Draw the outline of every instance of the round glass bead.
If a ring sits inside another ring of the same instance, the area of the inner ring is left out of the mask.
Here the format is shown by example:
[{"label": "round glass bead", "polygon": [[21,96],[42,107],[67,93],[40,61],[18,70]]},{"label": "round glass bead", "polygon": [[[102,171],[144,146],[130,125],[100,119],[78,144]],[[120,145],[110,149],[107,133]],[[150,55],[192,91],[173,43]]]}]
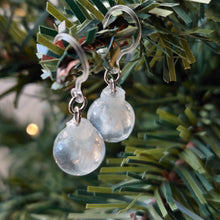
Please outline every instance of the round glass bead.
[{"label": "round glass bead", "polygon": [[117,86],[115,91],[117,92],[113,93],[109,85],[102,92],[100,98],[99,98],[93,102],[88,111],[87,117],[91,122],[97,129],[101,134],[105,142],[119,142],[125,139],[129,136],[133,129],[135,121],[135,116],[134,111],[132,107],[125,99],[125,91]]},{"label": "round glass bead", "polygon": [[67,122],[66,126],[58,135],[55,140],[53,148],[53,155],[58,166],[65,172],[71,175],[77,176],[81,176],[86,175],[94,171],[100,165],[104,158],[105,154],[105,145],[102,137],[95,127],[91,124],[89,120],[82,118],[80,123],[77,126],[74,122],[73,119]]}]

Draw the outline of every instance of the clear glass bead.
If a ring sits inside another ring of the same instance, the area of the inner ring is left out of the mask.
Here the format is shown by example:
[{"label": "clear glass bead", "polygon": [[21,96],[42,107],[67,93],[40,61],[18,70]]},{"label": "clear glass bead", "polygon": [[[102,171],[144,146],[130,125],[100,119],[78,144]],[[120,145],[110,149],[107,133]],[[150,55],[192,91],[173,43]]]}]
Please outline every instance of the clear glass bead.
[{"label": "clear glass bead", "polygon": [[135,115],[132,107],[125,99],[125,91],[117,86],[116,89],[116,93],[112,93],[110,86],[108,86],[101,92],[101,97],[94,101],[90,107],[88,111],[87,117],[91,122],[97,129],[101,134],[106,142],[119,142],[125,139],[129,136],[133,129],[135,121]]},{"label": "clear glass bead", "polygon": [[78,126],[74,123],[73,119],[67,122],[66,126],[58,135],[55,140],[53,148],[53,155],[58,166],[65,172],[71,175],[80,176],[86,175],[94,171],[100,165],[104,158],[105,154],[105,145],[102,137],[95,127],[91,124],[89,120],[82,118]]}]

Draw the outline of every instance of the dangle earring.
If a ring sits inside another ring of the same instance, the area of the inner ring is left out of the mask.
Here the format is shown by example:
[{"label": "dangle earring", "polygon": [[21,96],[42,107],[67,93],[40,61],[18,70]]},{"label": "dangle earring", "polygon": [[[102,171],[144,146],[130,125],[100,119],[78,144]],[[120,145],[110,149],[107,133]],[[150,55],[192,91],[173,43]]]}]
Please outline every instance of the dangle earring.
[{"label": "dangle earring", "polygon": [[[85,54],[83,50],[76,40],[70,35],[65,33],[61,33],[55,37],[54,42],[61,40],[65,41],[71,45],[77,54],[82,65],[83,71],[82,75],[78,77],[75,84],[75,88],[72,89],[71,92],[72,97],[69,103],[69,112],[74,116],[71,120],[66,123],[66,127],[58,134],[55,140],[53,148],[53,155],[56,162],[59,167],[65,172],[71,175],[82,176],[90,173],[96,169],[100,165],[104,158],[105,154],[105,145],[102,137],[98,131],[90,122],[90,121],[84,118],[81,118],[81,114],[82,110],[86,107],[86,99],[83,95],[81,89],[81,84],[88,79],[89,71],[89,65]],[[66,68],[59,68],[57,76],[62,75],[67,72],[73,67],[76,61],[72,61]]]},{"label": "dangle earring", "polygon": [[[103,29],[105,29],[108,24],[110,18],[116,10],[120,10],[127,13],[135,22],[138,29],[138,35],[136,40],[129,48],[123,49],[119,55],[116,60],[116,67],[111,68],[106,70],[104,77],[105,82],[109,85],[101,92],[101,97],[94,101],[90,107],[88,111],[87,117],[91,122],[99,131],[106,142],[119,142],[125,139],[129,136],[133,129],[135,121],[135,116],[134,111],[132,107],[125,99],[125,91],[121,88],[119,88],[116,84],[120,78],[120,74],[121,74],[119,62],[123,55],[127,54],[134,50],[140,42],[141,36],[141,25],[139,20],[137,16],[133,10],[128,7],[124,5],[118,5],[111,8],[105,16],[103,20]],[[116,75],[115,79],[112,78],[112,76]]]}]

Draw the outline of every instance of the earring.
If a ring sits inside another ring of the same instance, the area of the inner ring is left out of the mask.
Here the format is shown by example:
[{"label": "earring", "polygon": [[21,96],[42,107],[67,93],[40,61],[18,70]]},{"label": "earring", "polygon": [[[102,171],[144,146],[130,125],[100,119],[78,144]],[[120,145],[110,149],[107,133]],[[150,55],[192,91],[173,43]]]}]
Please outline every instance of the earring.
[{"label": "earring", "polygon": [[[54,42],[61,40],[65,41],[71,45],[78,55],[80,61],[81,61],[83,72],[81,76],[76,79],[75,87],[71,91],[72,98],[69,103],[69,112],[74,116],[71,120],[66,123],[66,127],[58,134],[55,140],[53,148],[53,155],[56,162],[59,167],[65,172],[71,175],[82,176],[90,173],[96,169],[100,165],[104,158],[105,154],[105,145],[102,137],[98,131],[90,122],[90,121],[84,118],[81,118],[81,114],[82,110],[86,107],[86,99],[83,95],[81,89],[81,84],[88,79],[89,71],[89,65],[85,54],[83,50],[76,40],[70,35],[65,33],[61,33],[55,37]],[[67,68],[58,68],[58,76],[66,75],[66,73],[74,66],[75,60],[72,65],[70,62]],[[81,104],[81,107],[77,106]]]},{"label": "earring", "polygon": [[[91,122],[99,131],[103,137],[104,141],[109,142],[119,142],[125,139],[129,136],[133,129],[135,121],[135,116],[134,111],[132,107],[125,99],[125,91],[121,88],[117,87],[116,84],[120,78],[120,74],[121,74],[119,62],[123,55],[127,54],[134,50],[137,46],[141,38],[141,25],[138,18],[133,10],[126,6],[122,5],[118,5],[111,8],[108,12],[103,20],[103,29],[106,27],[110,18],[115,11],[116,10],[120,10],[125,12],[129,15],[134,19],[139,32],[136,40],[129,48],[123,49],[119,55],[116,60],[116,67],[111,69],[107,69],[104,76],[104,80],[108,85],[102,92],[100,98],[99,98],[93,102],[88,111],[87,117]],[[116,75],[115,80],[110,76]]]}]

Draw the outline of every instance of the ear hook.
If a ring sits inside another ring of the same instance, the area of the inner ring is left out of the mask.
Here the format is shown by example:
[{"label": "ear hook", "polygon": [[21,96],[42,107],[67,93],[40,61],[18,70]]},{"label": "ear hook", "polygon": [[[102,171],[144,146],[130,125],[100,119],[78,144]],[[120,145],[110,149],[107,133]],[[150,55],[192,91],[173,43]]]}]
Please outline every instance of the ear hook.
[{"label": "ear hook", "polygon": [[[56,42],[60,40],[63,40],[69,43],[73,48],[76,52],[79,57],[80,60],[82,65],[83,71],[82,75],[77,78],[75,84],[75,89],[74,89],[76,92],[81,94],[81,84],[86,81],[89,75],[89,64],[86,56],[82,48],[77,41],[77,40],[70,35],[66,33],[60,33],[59,35],[58,33],[54,39],[54,42]],[[72,68],[68,68],[68,73],[71,69]]]},{"label": "ear hook", "polygon": [[136,26],[137,26],[139,32],[136,40],[130,47],[123,49],[119,55],[116,60],[116,64],[119,68],[119,62],[123,55],[127,54],[133,51],[138,45],[141,39],[141,25],[139,19],[133,10],[127,6],[123,5],[117,5],[113,7],[106,13],[106,14],[102,22],[103,26],[103,29],[105,29],[107,25],[110,18],[116,10],[120,10],[127,13],[127,14],[131,16],[132,19],[136,22]]}]

